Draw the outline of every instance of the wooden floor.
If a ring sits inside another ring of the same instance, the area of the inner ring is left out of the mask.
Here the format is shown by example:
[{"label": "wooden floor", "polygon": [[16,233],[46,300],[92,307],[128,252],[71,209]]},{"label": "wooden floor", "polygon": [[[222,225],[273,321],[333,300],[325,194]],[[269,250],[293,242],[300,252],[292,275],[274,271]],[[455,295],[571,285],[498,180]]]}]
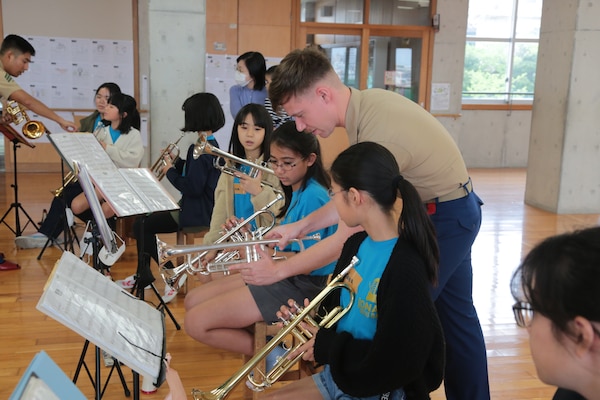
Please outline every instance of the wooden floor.
[{"label": "wooden floor", "polygon": [[[527,206],[523,203],[525,179],[525,170],[471,170],[476,191],[485,202],[482,228],[473,248],[474,282],[474,298],[486,338],[492,395],[492,399],[549,399],[554,390],[539,381],[530,358],[526,331],[517,327],[512,317],[509,281],[512,272],[526,252],[541,239],[554,234],[599,223],[599,215],[556,215]],[[39,249],[17,250],[14,245],[14,235],[3,223],[0,227],[0,250],[8,260],[19,263],[21,270],[0,272],[0,399],[9,396],[34,355],[44,349],[69,377],[73,376],[85,341],[79,336],[35,309],[43,286],[55,262],[61,256],[57,248],[48,249],[38,262]],[[241,356],[209,348],[188,338],[183,330],[177,331],[172,321],[166,318],[167,348],[173,356],[173,366],[178,369],[187,390],[194,388],[209,389],[219,385],[242,365]],[[59,186],[60,176],[53,174],[33,174],[21,173],[19,177],[19,199],[23,208],[36,222],[40,220],[43,208],[48,208],[51,198],[50,190]],[[113,279],[120,279],[135,272],[135,244],[130,244],[122,258],[112,269]],[[14,200],[12,187],[13,175],[0,172],[0,211],[3,215]],[[119,380],[114,375],[106,388],[105,399],[120,399],[125,397]],[[179,323],[183,322],[183,298],[181,294],[169,306]],[[79,377],[78,386],[90,399],[94,397],[93,386],[83,372]],[[166,384],[155,395],[140,395],[141,399],[163,399],[167,392]],[[124,366],[124,374],[131,390],[132,386],[132,372]],[[157,299],[153,293],[146,291],[146,300],[156,303]],[[15,229],[14,209],[6,220]],[[444,399],[443,391],[439,390],[433,394],[433,399]],[[174,244],[174,235],[162,235],[162,239]],[[229,398],[239,400],[241,391],[237,389]],[[88,351],[87,361],[93,366],[93,351]],[[161,292],[165,284],[157,281],[156,285]],[[21,229],[27,220],[21,212]],[[109,368],[101,367],[104,380]],[[35,231],[30,225],[26,229],[27,234]],[[159,277],[155,268],[154,276]]]}]

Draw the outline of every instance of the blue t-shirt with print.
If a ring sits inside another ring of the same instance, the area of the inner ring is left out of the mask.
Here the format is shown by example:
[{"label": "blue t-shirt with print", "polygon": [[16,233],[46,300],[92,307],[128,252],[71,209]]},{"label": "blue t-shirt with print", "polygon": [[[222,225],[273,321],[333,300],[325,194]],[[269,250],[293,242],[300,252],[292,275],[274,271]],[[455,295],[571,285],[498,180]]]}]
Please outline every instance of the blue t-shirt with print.
[{"label": "blue t-shirt with print", "polygon": [[[349,272],[345,278],[344,282],[354,289],[355,295],[352,307],[349,312],[340,319],[337,326],[337,332],[348,332],[356,339],[372,340],[376,331],[377,319],[377,290],[381,276],[386,267],[394,247],[398,239],[394,238],[389,240],[376,242],[367,236],[361,244],[357,253],[359,264]],[[351,299],[347,290],[341,290],[340,295],[340,305],[345,308]]]}]

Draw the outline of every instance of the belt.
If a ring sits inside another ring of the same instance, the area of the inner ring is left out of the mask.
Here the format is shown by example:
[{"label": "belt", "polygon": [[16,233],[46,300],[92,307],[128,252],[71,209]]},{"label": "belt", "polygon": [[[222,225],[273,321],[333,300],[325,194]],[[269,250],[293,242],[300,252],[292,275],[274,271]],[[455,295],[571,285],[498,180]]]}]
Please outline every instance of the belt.
[{"label": "belt", "polygon": [[428,201],[425,203],[439,203],[446,202],[458,199],[465,197],[472,192],[473,188],[471,178],[467,182],[451,192]]}]

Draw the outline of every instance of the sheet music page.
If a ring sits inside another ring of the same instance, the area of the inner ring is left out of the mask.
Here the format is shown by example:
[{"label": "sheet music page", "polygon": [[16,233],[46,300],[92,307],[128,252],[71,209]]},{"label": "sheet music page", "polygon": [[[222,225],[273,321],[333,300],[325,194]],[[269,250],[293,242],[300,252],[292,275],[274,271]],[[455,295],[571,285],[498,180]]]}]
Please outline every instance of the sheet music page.
[{"label": "sheet music page", "polygon": [[156,379],[159,375],[162,361],[164,333],[164,319],[161,312],[143,301],[136,298],[127,292],[69,252],[64,252],[57,264],[48,284],[37,305],[37,309],[78,333],[97,346],[107,351],[128,366],[142,375],[152,376]]},{"label": "sheet music page", "polygon": [[145,168],[120,168],[119,171],[127,182],[131,185],[151,212],[174,210],[179,209],[179,206],[169,193],[163,187],[149,169]]},{"label": "sheet music page", "polygon": [[55,133],[48,136],[50,140],[53,144],[70,169],[73,169],[73,161],[75,160],[86,164],[90,171],[113,171],[114,174],[118,169],[92,133],[86,133],[77,132],[73,133]]},{"label": "sheet music page", "polygon": [[91,177],[99,191],[101,192],[103,197],[110,205],[118,217],[144,214],[149,212],[148,206],[143,201],[139,195],[117,169],[113,171],[103,170],[94,170],[90,168],[89,171]]}]

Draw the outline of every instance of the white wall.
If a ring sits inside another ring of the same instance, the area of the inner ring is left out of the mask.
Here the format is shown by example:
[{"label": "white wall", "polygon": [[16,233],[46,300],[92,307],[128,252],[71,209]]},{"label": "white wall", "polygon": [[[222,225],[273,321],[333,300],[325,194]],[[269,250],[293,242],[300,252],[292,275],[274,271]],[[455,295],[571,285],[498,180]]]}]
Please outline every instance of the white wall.
[{"label": "white wall", "polygon": [[[184,125],[184,115],[181,107],[184,101],[193,94],[204,90],[204,71],[206,47],[206,9],[204,0],[140,0],[140,12],[147,5],[147,25],[148,35],[146,39],[140,34],[140,48],[143,40],[147,40],[148,58],[147,62],[149,67],[151,150],[150,165],[157,160],[161,152],[168,144],[176,141],[182,135],[180,130]],[[188,146],[197,139],[197,135],[189,134],[178,144],[184,159]],[[163,178],[163,183],[175,196],[177,193],[167,180]],[[141,31],[146,27],[139,26]],[[145,62],[141,59],[140,64]]]}]

